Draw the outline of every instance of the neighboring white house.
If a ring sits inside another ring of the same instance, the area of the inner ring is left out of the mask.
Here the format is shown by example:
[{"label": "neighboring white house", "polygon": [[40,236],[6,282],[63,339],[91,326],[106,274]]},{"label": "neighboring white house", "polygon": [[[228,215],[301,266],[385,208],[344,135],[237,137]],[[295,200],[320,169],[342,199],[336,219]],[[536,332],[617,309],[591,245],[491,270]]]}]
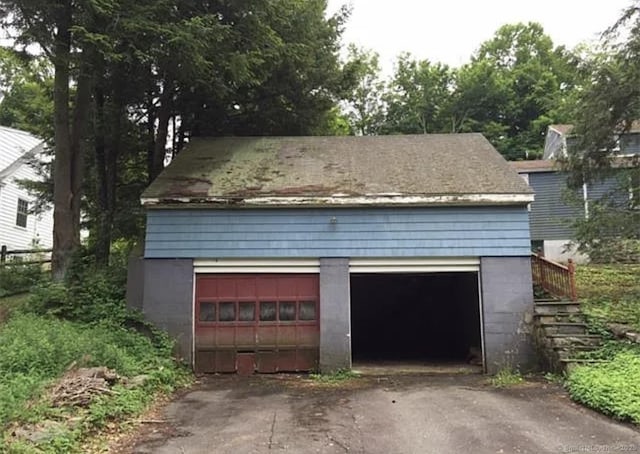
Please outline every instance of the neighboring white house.
[{"label": "neighboring white house", "polygon": [[51,210],[37,214],[30,213],[35,199],[26,190],[18,185],[17,180],[36,180],[40,178],[28,162],[41,154],[44,148],[44,142],[30,133],[6,127],[0,126],[0,246],[6,245],[9,250],[20,249],[32,249],[36,245],[40,248],[51,248],[53,240],[53,218]]}]

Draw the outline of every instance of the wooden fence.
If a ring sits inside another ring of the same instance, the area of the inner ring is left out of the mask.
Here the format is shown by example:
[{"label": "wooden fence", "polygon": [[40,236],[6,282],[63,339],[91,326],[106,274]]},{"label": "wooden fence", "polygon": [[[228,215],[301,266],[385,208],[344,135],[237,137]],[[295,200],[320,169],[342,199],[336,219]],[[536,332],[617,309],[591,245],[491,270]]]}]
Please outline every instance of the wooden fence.
[{"label": "wooden fence", "polygon": [[573,301],[577,301],[577,293],[575,277],[575,263],[569,258],[567,266],[549,260],[538,254],[533,253],[532,256],[532,270],[533,282],[555,297],[564,298],[568,298]]},{"label": "wooden fence", "polygon": [[[6,245],[2,245],[0,249],[0,266],[9,266],[33,264],[42,264],[51,262],[51,249],[23,249],[9,250]],[[19,259],[25,256],[32,256],[34,255],[44,257],[35,259],[32,257],[28,257],[26,261]]]}]

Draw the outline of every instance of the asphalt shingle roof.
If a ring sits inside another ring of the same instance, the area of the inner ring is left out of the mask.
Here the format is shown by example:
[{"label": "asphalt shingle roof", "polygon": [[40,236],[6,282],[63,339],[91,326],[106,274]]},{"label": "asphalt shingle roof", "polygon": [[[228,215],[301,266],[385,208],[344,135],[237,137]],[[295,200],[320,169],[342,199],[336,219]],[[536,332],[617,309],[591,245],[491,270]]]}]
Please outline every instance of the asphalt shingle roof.
[{"label": "asphalt shingle roof", "polygon": [[144,192],[142,199],[145,204],[223,202],[240,203],[244,200],[260,198],[329,197],[424,196],[467,196],[476,194],[529,195],[533,192],[481,134],[464,134],[405,135],[365,137],[300,137],[206,138],[194,139]]}]

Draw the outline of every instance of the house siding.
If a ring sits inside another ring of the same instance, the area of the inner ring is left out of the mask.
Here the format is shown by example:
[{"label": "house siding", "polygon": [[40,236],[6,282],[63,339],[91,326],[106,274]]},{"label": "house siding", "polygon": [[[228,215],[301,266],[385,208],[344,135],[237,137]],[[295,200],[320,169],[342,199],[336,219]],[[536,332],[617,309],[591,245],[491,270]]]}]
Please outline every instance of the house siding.
[{"label": "house siding", "polygon": [[636,133],[628,133],[620,137],[620,154],[631,154],[635,155],[640,154],[640,134]]},{"label": "house siding", "polygon": [[27,224],[26,228],[16,225],[18,198],[28,201],[31,209],[34,200],[25,189],[21,188],[16,181],[21,179],[32,180],[37,180],[38,176],[34,170],[26,164],[22,164],[0,187],[0,245],[5,245],[10,249],[30,249],[36,244],[42,248],[51,248],[53,240],[52,236],[53,226],[52,210],[48,210],[40,214],[29,214],[27,218]]},{"label": "house siding", "polygon": [[203,258],[378,257],[527,256],[530,249],[529,222],[526,207],[511,206],[507,207],[378,208],[310,209],[203,210],[197,209],[177,210],[153,209],[148,211],[145,258]]},{"label": "house siding", "polygon": [[584,216],[584,207],[579,202],[582,198],[582,191],[575,192],[578,199],[577,205],[573,206],[566,201],[567,190],[566,181],[566,174],[559,172],[529,173],[529,185],[535,190],[535,200],[531,205],[530,215],[532,240],[564,240],[573,236],[570,224],[571,219]]}]

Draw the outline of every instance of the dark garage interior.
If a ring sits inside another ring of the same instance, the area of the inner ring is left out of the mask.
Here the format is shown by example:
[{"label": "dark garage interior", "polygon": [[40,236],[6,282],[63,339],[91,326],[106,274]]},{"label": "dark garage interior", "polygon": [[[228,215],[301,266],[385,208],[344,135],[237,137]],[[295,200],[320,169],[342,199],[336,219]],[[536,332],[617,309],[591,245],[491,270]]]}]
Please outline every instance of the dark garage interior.
[{"label": "dark garage interior", "polygon": [[354,362],[373,361],[409,361],[457,363],[481,361],[480,355],[481,339],[477,273],[473,272],[398,274],[351,274],[351,287],[352,358]]}]

